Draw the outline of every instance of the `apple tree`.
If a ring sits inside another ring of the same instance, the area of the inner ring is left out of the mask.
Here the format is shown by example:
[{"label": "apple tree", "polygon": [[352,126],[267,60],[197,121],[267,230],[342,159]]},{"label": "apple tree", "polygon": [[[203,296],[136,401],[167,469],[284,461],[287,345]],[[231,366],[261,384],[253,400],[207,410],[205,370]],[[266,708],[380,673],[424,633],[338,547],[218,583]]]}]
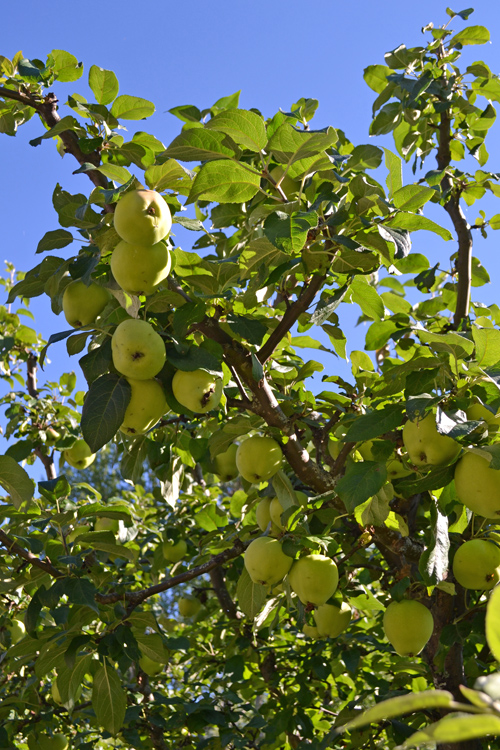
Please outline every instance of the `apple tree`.
[{"label": "apple tree", "polygon": [[[50,139],[75,169],[70,188],[53,188],[54,228],[39,239],[37,265],[23,274],[8,265],[0,356],[8,451],[0,459],[1,487],[0,748],[53,748],[263,748],[408,748],[431,742],[446,750],[496,747],[500,730],[500,588],[500,457],[497,439],[500,403],[500,307],[470,298],[490,277],[472,249],[475,232],[489,240],[500,219],[481,208],[472,227],[464,211],[486,195],[500,196],[500,175],[488,168],[487,138],[500,96],[499,78],[467,48],[489,41],[488,29],[467,22],[472,11],[448,12],[448,24],[425,27],[423,47],[398,47],[364,71],[365,81],[376,94],[370,136],[393,135],[393,149],[353,143],[336,127],[315,128],[317,100],[304,98],[270,117],[239,107],[238,95],[226,96],[203,110],[192,104],[171,108],[181,130],[169,145],[142,129],[127,137],[121,123],[147,119],[155,111],[153,102],[120,93],[116,74],[93,65],[86,74],[94,100],[67,91],[85,72],[73,54],[54,49],[45,60],[0,57],[0,131],[12,137],[29,118],[39,118],[41,133],[30,145],[44,149]],[[64,322],[45,344],[28,323],[30,299],[44,294]],[[348,303],[358,311],[365,348],[350,352],[351,378],[334,374],[348,342],[342,316]],[[412,251],[413,232],[434,233],[447,260],[432,266],[425,255]],[[47,358],[48,347],[66,347],[69,370],[57,378]],[[149,283],[139,278],[155,253],[158,275]],[[35,485],[27,469],[37,462],[47,476]],[[87,385],[81,392],[71,368],[75,357]],[[162,229],[144,240],[143,225]]]}]

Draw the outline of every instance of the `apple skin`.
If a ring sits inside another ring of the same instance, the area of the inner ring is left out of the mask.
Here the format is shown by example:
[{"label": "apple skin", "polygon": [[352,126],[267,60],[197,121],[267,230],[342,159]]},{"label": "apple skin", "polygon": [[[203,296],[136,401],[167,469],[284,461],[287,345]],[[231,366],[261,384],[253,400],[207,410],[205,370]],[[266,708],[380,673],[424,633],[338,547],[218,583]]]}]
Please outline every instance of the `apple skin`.
[{"label": "apple skin", "polygon": [[45,734],[30,734],[28,737],[28,744],[29,750],[67,750],[68,744],[68,739],[62,733],[55,733],[51,735]]},{"label": "apple skin", "polygon": [[290,571],[289,578],[291,588],[298,596],[301,602],[306,605],[310,603],[319,606],[326,603],[329,598],[334,594],[337,588],[339,579],[337,566],[332,559],[320,554],[309,554],[297,560]]},{"label": "apple skin", "polygon": [[243,441],[238,447],[236,455],[236,463],[240,475],[250,483],[259,483],[270,479],[281,469],[283,458],[281,449],[279,445],[273,438],[262,436],[253,436]]},{"label": "apple skin", "polygon": [[494,414],[482,404],[477,402],[468,407],[466,411],[467,417],[468,420],[481,421],[485,421],[489,427],[496,428],[500,427],[500,414]]},{"label": "apple skin", "polygon": [[146,655],[143,655],[139,660],[139,665],[142,671],[148,676],[153,677],[160,673],[164,669],[164,665],[157,662],[152,659]]},{"label": "apple skin", "polygon": [[456,492],[459,499],[466,507],[482,517],[500,520],[500,472],[489,467],[489,463],[485,458],[470,452],[466,452],[457,464],[454,475]]},{"label": "apple skin", "polygon": [[223,390],[223,382],[221,378],[217,378],[205,370],[198,369],[193,371],[187,371],[177,370],[172,380],[172,387],[173,395],[180,404],[195,413],[206,413],[217,407],[220,402]]},{"label": "apple skin", "polygon": [[327,637],[336,638],[346,629],[350,622],[352,613],[350,605],[346,602],[343,602],[340,608],[330,604],[323,604],[313,611],[313,615],[317,628],[320,637]]},{"label": "apple skin", "polygon": [[88,286],[79,280],[74,280],[67,285],[63,293],[62,302],[62,307],[65,318],[69,325],[75,328],[87,327],[94,324],[96,318],[103,310],[109,301],[111,296],[108,290],[98,284],[92,283]]},{"label": "apple skin", "polygon": [[490,590],[500,581],[500,548],[493,542],[482,539],[471,539],[460,546],[455,554],[453,561],[453,573],[458,583],[466,589],[481,590],[485,591]]},{"label": "apple skin", "polygon": [[271,519],[270,512],[271,498],[265,497],[261,499],[256,508],[256,520],[259,527],[265,533],[269,525],[271,522],[270,534],[273,538],[279,536],[281,532],[279,527],[274,524]]},{"label": "apple skin", "polygon": [[64,458],[69,465],[80,470],[85,469],[92,464],[95,459],[96,454],[93,454],[85,440],[79,439],[74,443],[72,447],[63,451]]},{"label": "apple skin", "polygon": [[302,630],[303,634],[312,639],[318,639],[320,636],[318,631],[318,627],[312,626],[306,623],[303,627]]},{"label": "apple skin", "polygon": [[236,463],[237,444],[233,443],[229,447],[225,452],[217,454],[214,459],[215,473],[220,477],[222,481],[229,481],[233,479],[238,475],[238,471]]},{"label": "apple skin", "polygon": [[132,295],[151,295],[156,291],[160,283],[168,276],[171,266],[171,259],[169,250],[162,241],[149,247],[130,244],[122,240],[113,251],[110,262],[112,273],[119,286],[126,292]]},{"label": "apple skin", "polygon": [[410,599],[405,599],[400,602],[392,601],[388,606],[384,614],[383,623],[383,628],[387,638],[397,653],[401,656],[414,656],[420,653],[427,643],[433,633],[434,623],[432,612],[420,602]]},{"label": "apple skin", "polygon": [[117,202],[114,214],[114,227],[121,239],[131,244],[140,245],[145,247],[155,245],[167,236],[172,226],[172,220],[168,204],[158,192],[152,190],[140,189],[128,192]]},{"label": "apple skin", "polygon": [[277,583],[281,581],[289,571],[292,566],[293,559],[284,553],[278,540],[267,537],[259,537],[251,542],[247,548],[244,555],[244,565],[249,575],[253,582],[269,586]]},{"label": "apple skin", "polygon": [[120,431],[130,436],[143,434],[153,427],[168,410],[167,404],[164,392],[162,387],[158,381],[154,379],[142,380],[127,378],[131,388],[131,399],[126,409],[124,419],[120,427]]},{"label": "apple skin", "polygon": [[162,550],[163,556],[167,562],[173,563],[177,563],[186,555],[187,551],[187,544],[185,540],[181,539],[175,544],[169,540],[164,541],[162,545]]},{"label": "apple skin", "polygon": [[111,343],[113,363],[116,369],[127,378],[139,380],[147,380],[155,377],[164,366],[166,359],[166,352],[164,343],[162,338],[147,321],[129,318],[119,324],[113,334]]},{"label": "apple skin", "polygon": [[194,617],[199,611],[201,607],[201,603],[198,598],[185,597],[181,597],[178,601],[178,606],[179,614],[183,617],[187,618]]},{"label": "apple skin", "polygon": [[269,509],[270,515],[271,520],[274,524],[280,531],[284,531],[285,527],[281,520],[281,516],[284,510],[280,503],[278,498],[272,498]]},{"label": "apple skin", "polygon": [[436,425],[435,416],[432,412],[423,418],[412,422],[408,419],[403,428],[403,440],[409,455],[411,463],[420,468],[426,468],[430,466],[444,465],[453,461],[458,455],[461,449],[459,444],[453,439],[439,433]]},{"label": "apple skin", "polygon": [[12,644],[16,643],[23,638],[26,632],[25,625],[20,619],[14,619],[5,627],[10,634]]},{"label": "apple skin", "polygon": [[114,534],[117,534],[119,530],[119,520],[105,517],[100,517],[95,521],[94,528],[95,531],[110,531]]}]

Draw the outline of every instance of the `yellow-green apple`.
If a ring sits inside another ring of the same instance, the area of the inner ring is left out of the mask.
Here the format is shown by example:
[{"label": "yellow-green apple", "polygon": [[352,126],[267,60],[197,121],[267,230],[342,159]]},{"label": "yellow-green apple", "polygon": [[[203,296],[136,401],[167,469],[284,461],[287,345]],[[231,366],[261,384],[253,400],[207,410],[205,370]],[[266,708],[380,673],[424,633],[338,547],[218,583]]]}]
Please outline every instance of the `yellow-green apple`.
[{"label": "yellow-green apple", "polygon": [[270,532],[270,536],[276,537],[280,535],[280,530],[271,520],[270,512],[271,498],[265,497],[261,499],[256,508],[256,520],[259,527],[264,533],[271,523]]},{"label": "yellow-green apple", "polygon": [[179,613],[182,617],[189,618],[195,616],[199,611],[201,607],[201,603],[198,598],[192,597],[181,597],[178,601],[178,607]]},{"label": "yellow-green apple", "polygon": [[239,473],[243,478],[252,483],[257,483],[271,479],[281,469],[283,457],[281,449],[279,445],[273,438],[262,436],[253,436],[243,441],[238,447],[236,455],[236,462]]},{"label": "yellow-green apple", "polygon": [[58,431],[51,427],[47,427],[45,430],[45,445],[50,446],[55,445],[61,436]]},{"label": "yellow-green apple", "polygon": [[97,317],[103,310],[111,298],[110,292],[103,287],[93,282],[88,286],[83,282],[79,280],[74,280],[67,285],[63,293],[62,304],[63,313],[69,325],[75,328],[86,327],[94,324]]},{"label": "yellow-green apple", "polygon": [[6,626],[7,631],[9,632],[12,644],[17,643],[24,636],[26,631],[24,623],[18,619],[12,619]]},{"label": "yellow-green apple", "polygon": [[321,554],[309,554],[296,561],[290,571],[289,578],[291,588],[296,593],[303,604],[312,604],[319,606],[326,603],[329,598],[335,593],[338,585],[338,568],[333,560]]},{"label": "yellow-green apple", "polygon": [[160,673],[164,669],[164,665],[155,661],[148,656],[144,654],[139,660],[139,665],[142,671],[148,676],[153,677]]},{"label": "yellow-green apple", "polygon": [[269,509],[271,521],[282,531],[285,530],[285,526],[281,520],[281,516],[283,512],[283,508],[280,502],[277,497],[272,498]]},{"label": "yellow-green apple", "polygon": [[468,407],[466,411],[468,421],[469,420],[485,421],[490,428],[498,429],[500,422],[500,414],[495,414],[482,404],[478,402],[475,402]]},{"label": "yellow-green apple", "polygon": [[117,519],[105,517],[98,517],[94,525],[94,531],[110,531],[114,534],[117,534],[119,530],[119,520]]},{"label": "yellow-green apple", "polygon": [[33,733],[28,736],[28,746],[29,750],[67,750],[68,744],[68,740],[64,734],[60,733],[54,733],[50,735],[45,733],[40,733],[36,735]]},{"label": "yellow-green apple", "polygon": [[238,475],[238,471],[236,461],[237,444],[232,443],[225,452],[217,454],[214,459],[214,463],[215,473],[220,477],[222,481],[229,481]]},{"label": "yellow-green apple", "polygon": [[95,459],[95,454],[93,454],[90,448],[84,439],[78,439],[71,447],[63,451],[64,458],[67,463],[74,468],[82,470],[91,465]]},{"label": "yellow-green apple", "polygon": [[251,542],[245,551],[244,560],[245,567],[250,577],[254,583],[258,583],[269,586],[280,582],[289,571],[293,563],[293,559],[284,553],[278,540],[267,537],[259,537]]},{"label": "yellow-green apple", "polygon": [[162,548],[163,556],[167,562],[176,563],[180,561],[187,553],[187,544],[185,540],[182,539],[175,543],[170,540],[163,541]]},{"label": "yellow-green apple", "polygon": [[399,602],[394,601],[389,604],[384,614],[383,623],[383,628],[387,638],[397,653],[402,656],[414,656],[420,653],[432,635],[434,623],[432,614],[428,608],[420,602],[412,599],[405,599]]},{"label": "yellow-green apple", "polygon": [[160,242],[148,247],[128,243],[122,240],[114,250],[111,257],[110,264],[113,275],[120,287],[126,292],[133,295],[151,295],[156,291],[160,283],[168,276],[171,266],[171,259],[169,251],[164,243]]},{"label": "yellow-green apple", "polygon": [[352,611],[350,605],[344,601],[340,607],[330,604],[323,604],[313,611],[313,615],[317,628],[320,637],[328,637],[335,638],[347,628],[351,619]]},{"label": "yellow-green apple", "polygon": [[171,214],[167,203],[159,193],[152,190],[140,189],[128,192],[117,202],[114,214],[114,227],[121,239],[131,244],[146,246],[155,245],[167,236],[170,231],[172,224]]},{"label": "yellow-green apple", "polygon": [[161,337],[147,321],[130,318],[121,322],[117,327],[111,339],[113,364],[117,370],[128,378],[139,380],[147,380],[155,377],[163,367],[166,360],[166,352],[164,343]]},{"label": "yellow-green apple", "polygon": [[177,370],[172,380],[172,385],[173,395],[180,404],[195,413],[206,413],[217,407],[221,399],[223,388],[223,382],[221,378],[217,377],[202,369],[191,371]]},{"label": "yellow-green apple", "polygon": [[453,573],[458,583],[466,589],[481,590],[490,590],[500,581],[500,549],[494,542],[483,539],[471,539],[460,546],[455,554],[453,561]]},{"label": "yellow-green apple", "polygon": [[163,389],[159,382],[155,379],[141,380],[126,378],[131,387],[131,397],[125,412],[124,419],[120,427],[121,431],[128,435],[135,435],[144,434],[155,425],[168,409],[167,403]]},{"label": "yellow-green apple", "polygon": [[454,475],[456,492],[459,499],[464,505],[478,515],[496,520],[500,520],[500,471],[490,468],[488,460],[479,455],[468,451],[463,456],[457,464]]},{"label": "yellow-green apple", "polygon": [[420,468],[426,468],[433,465],[443,465],[452,462],[458,455],[460,451],[460,445],[451,438],[438,432],[434,413],[430,413],[422,419],[418,419],[414,421],[408,420],[403,427],[403,440],[409,455],[411,463]]},{"label": "yellow-green apple", "polygon": [[314,639],[318,639],[320,636],[318,629],[316,626],[312,626],[306,623],[302,628],[302,632],[309,638]]}]

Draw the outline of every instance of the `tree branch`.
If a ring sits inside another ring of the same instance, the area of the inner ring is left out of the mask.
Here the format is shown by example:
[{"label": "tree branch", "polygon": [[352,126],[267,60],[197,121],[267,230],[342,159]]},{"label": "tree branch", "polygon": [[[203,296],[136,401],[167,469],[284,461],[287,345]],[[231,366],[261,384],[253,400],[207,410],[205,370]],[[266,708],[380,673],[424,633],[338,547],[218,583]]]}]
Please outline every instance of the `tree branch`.
[{"label": "tree branch", "polygon": [[[30,396],[34,398],[38,398],[37,383],[37,357],[34,353],[30,353],[27,362],[27,389]],[[33,452],[41,461],[44,466],[47,478],[50,481],[57,477],[53,457],[43,453],[40,448],[35,448]]]},{"label": "tree branch", "polygon": [[210,572],[210,577],[213,588],[223,610],[230,619],[237,619],[237,609],[227,589],[222,567],[215,567]]},{"label": "tree branch", "polygon": [[64,577],[64,573],[55,568],[51,563],[46,560],[41,560],[16,542],[4,532],[0,530],[0,543],[7,549],[9,553],[21,558],[33,565],[48,573],[53,577],[58,578]]}]

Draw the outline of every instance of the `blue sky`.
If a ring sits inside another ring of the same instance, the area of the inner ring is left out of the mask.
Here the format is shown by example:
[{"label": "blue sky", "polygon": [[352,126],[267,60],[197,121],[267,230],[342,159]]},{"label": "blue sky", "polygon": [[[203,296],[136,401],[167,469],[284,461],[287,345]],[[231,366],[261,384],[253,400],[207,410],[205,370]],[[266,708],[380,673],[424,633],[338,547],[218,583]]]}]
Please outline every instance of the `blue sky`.
[{"label": "blue sky", "polygon": [[[330,125],[344,129],[353,143],[367,143],[373,93],[365,84],[361,75],[368,64],[383,63],[383,54],[403,43],[412,47],[424,43],[420,28],[431,21],[437,26],[447,21],[446,5],[427,0],[417,2],[353,0],[349,3],[332,0],[311,0],[307,3],[290,0],[255,0],[250,4],[227,0],[142,3],[126,0],[114,5],[93,2],[78,4],[55,0],[50,5],[9,3],[2,12],[2,53],[11,59],[20,48],[26,57],[44,58],[53,49],[66,49],[83,62],[85,71],[80,81],[56,87],[64,116],[66,96],[75,92],[87,94],[87,73],[92,64],[116,71],[122,93],[141,96],[156,103],[156,114],[136,127],[154,134],[167,145],[179,132],[180,122],[166,111],[175,105],[188,104],[207,107],[221,97],[241,89],[240,107],[258,107],[266,117],[281,108],[286,110],[301,96],[320,99],[315,127]],[[3,180],[0,208],[3,259],[10,260],[21,270],[27,270],[40,260],[34,254],[39,239],[49,230],[57,229],[57,218],[50,200],[57,181],[69,192],[89,192],[91,185],[86,175],[72,175],[77,163],[69,156],[61,159],[51,141],[33,149],[27,142],[44,131],[35,118],[11,138],[0,135],[0,167]],[[466,61],[485,60],[492,70],[500,72],[500,4],[491,0],[479,0],[469,22],[490,28],[492,43],[466,50]],[[491,233],[488,242],[478,241],[476,252],[490,272],[494,283],[480,289],[474,296],[488,302],[498,301],[496,291],[500,269],[496,254],[500,233]],[[51,314],[48,299],[40,297],[31,304],[37,320],[36,327],[46,337],[67,327],[64,320]],[[429,233],[419,232],[414,236],[414,250],[445,260],[454,249]],[[52,347],[48,377],[55,380],[64,369],[79,369],[76,357],[68,363],[64,343]],[[348,335],[360,311],[341,306],[341,315]],[[491,143],[489,170],[500,171],[500,146]],[[344,364],[331,358],[327,365],[328,374],[349,372]],[[363,348],[360,333],[352,333],[348,348]],[[390,139],[371,139],[376,144],[393,148]],[[474,207],[468,211],[469,222],[474,223],[478,210]],[[448,226],[441,212],[430,217]],[[464,24],[459,18],[450,25],[458,31]],[[492,203],[488,213],[500,212]]]}]

